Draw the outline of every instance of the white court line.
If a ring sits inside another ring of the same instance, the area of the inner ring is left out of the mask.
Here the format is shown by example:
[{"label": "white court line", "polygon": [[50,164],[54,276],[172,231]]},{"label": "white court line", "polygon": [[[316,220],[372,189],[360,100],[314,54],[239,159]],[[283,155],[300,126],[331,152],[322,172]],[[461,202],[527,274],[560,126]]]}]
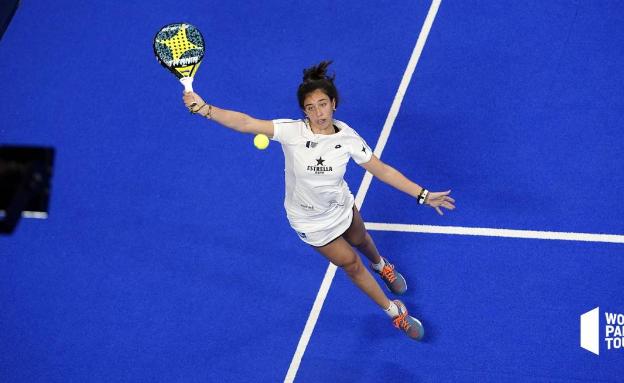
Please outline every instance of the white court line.
[{"label": "white court line", "polygon": [[482,236],[533,239],[595,242],[616,243],[624,243],[624,235],[586,233],[566,232],[540,231],[487,228],[446,226],[415,225],[366,222],[365,225],[367,229],[381,231],[413,232],[418,233],[447,234],[457,235]]},{"label": "white court line", "polygon": [[[397,116],[406,91],[411,79],[421,54],[439,7],[441,0],[433,0],[419,35],[387,117],[374,151],[375,156],[380,157],[387,141],[392,127]],[[330,263],[327,269],[300,339],[285,378],[284,382],[289,383],[294,381],[297,372],[322,308],[327,295],[332,283],[337,267]],[[373,177],[370,173],[366,172],[355,198],[355,205],[360,209]]]}]

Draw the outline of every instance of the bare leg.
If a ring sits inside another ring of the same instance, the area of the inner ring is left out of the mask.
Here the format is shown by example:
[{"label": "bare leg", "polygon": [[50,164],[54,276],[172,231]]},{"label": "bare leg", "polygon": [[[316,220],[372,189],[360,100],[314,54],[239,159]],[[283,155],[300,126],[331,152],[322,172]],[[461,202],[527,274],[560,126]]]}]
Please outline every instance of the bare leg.
[{"label": "bare leg", "polygon": [[372,238],[366,229],[360,214],[355,205],[353,208],[353,220],[348,230],[342,235],[348,243],[355,247],[373,263],[377,264],[381,261],[381,257]]},{"label": "bare leg", "polygon": [[342,237],[340,237],[324,246],[320,247],[313,247],[335,265],[342,268],[353,282],[357,286],[384,310],[388,308],[390,304],[389,300],[382,290],[377,282],[363,264],[360,258],[355,252],[349,243]]}]

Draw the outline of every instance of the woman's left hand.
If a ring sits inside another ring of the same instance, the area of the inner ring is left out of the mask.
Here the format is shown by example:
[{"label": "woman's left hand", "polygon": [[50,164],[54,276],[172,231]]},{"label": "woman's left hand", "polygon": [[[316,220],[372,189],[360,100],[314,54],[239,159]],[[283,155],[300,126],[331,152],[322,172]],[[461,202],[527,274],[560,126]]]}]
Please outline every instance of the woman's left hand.
[{"label": "woman's left hand", "polygon": [[426,204],[432,207],[436,210],[438,214],[442,215],[444,214],[441,208],[445,208],[449,210],[454,210],[455,206],[454,204],[455,200],[451,197],[449,195],[451,191],[450,190],[443,192],[429,192],[426,199],[425,204]]}]

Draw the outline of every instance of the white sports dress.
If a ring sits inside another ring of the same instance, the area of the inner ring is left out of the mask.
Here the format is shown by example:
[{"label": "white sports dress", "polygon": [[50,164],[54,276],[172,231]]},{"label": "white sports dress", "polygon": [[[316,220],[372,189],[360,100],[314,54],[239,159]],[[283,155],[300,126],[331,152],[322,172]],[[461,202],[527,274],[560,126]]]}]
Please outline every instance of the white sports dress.
[{"label": "white sports dress", "polygon": [[313,246],[323,246],[335,239],[347,230],[352,221],[354,198],[344,178],[347,164],[351,157],[358,164],[366,163],[371,159],[372,151],[365,141],[350,127],[343,122],[334,119],[333,124],[339,131],[330,135],[313,134],[306,120],[293,120],[281,119],[274,121],[274,140],[281,143],[285,159],[285,196],[284,205],[290,225],[303,241]]}]

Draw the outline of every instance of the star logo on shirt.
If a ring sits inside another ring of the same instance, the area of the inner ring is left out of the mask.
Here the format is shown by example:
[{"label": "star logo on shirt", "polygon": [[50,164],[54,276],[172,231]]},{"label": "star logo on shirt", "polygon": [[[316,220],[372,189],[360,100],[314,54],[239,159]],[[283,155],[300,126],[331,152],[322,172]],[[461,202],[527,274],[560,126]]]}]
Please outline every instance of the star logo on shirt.
[{"label": "star logo on shirt", "polygon": [[362,148],[362,152],[366,153],[366,148],[364,145]]},{"label": "star logo on shirt", "polygon": [[319,159],[316,159],[317,163],[317,166],[322,166],[325,161],[325,160],[322,159],[322,157],[319,157]]}]

